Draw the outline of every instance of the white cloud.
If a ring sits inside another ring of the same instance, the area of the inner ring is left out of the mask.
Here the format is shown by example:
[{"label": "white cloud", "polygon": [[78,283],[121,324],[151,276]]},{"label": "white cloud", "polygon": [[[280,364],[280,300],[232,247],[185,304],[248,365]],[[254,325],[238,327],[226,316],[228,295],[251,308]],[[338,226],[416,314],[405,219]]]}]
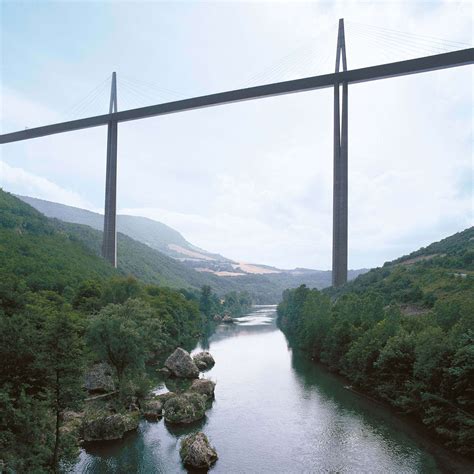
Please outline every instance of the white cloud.
[{"label": "white cloud", "polygon": [[91,204],[81,197],[78,193],[65,189],[49,180],[43,177],[38,176],[28,172],[20,168],[11,167],[6,163],[0,160],[0,185],[6,190],[13,193],[29,196],[33,196],[38,198],[86,209],[91,209]]}]

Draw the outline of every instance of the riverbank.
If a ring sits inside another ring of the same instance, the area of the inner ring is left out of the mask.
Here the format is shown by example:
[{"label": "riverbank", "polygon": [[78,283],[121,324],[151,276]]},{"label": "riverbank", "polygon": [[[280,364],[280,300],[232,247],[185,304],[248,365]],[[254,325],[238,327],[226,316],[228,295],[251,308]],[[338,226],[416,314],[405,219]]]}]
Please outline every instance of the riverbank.
[{"label": "riverbank", "polygon": [[415,317],[404,314],[396,303],[386,305],[382,296],[376,292],[350,293],[334,300],[323,292],[303,286],[285,292],[283,300],[278,306],[279,324],[293,346],[302,349],[333,371],[344,375],[352,386],[374,398],[390,404],[395,410],[417,419],[424,424],[444,447],[466,457],[474,454],[473,448],[472,409],[472,338],[470,331],[473,314],[467,291],[462,292],[448,300],[441,300],[429,311]]},{"label": "riverbank", "polygon": [[[114,445],[100,445],[82,452],[74,473],[122,472],[152,472],[156,473],[185,472],[179,457],[179,446],[182,436],[201,430],[207,435],[219,454],[219,459],[211,471],[217,473],[232,472],[287,473],[331,471],[350,472],[419,473],[461,472],[451,463],[445,463],[437,453],[434,446],[432,450],[417,432],[408,427],[387,409],[345,389],[341,380],[289,348],[285,337],[275,325],[275,307],[259,307],[232,325],[218,325],[214,334],[196,346],[194,351],[211,350],[217,365],[205,375],[216,382],[215,402],[204,418],[192,426],[172,427],[162,421],[154,422],[142,421],[137,431]],[[168,391],[165,383],[161,382],[156,385],[157,390]]]}]

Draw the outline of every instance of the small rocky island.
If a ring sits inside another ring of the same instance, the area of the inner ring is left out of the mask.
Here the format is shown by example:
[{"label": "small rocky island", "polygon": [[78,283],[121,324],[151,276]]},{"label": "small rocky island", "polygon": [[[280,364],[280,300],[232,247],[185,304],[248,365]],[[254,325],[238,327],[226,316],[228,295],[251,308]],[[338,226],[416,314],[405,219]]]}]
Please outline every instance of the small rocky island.
[{"label": "small rocky island", "polygon": [[[166,360],[163,368],[158,370],[167,380],[166,384],[172,390],[161,394],[150,394],[142,400],[134,397],[124,403],[120,398],[112,368],[106,362],[95,363],[85,374],[84,387],[89,394],[84,411],[80,413],[71,412],[67,413],[67,423],[64,429],[77,432],[82,442],[89,443],[119,440],[127,433],[137,429],[142,418],[150,422],[156,422],[164,418],[165,422],[171,425],[186,425],[204,418],[207,409],[211,407],[214,396],[216,383],[209,379],[199,378],[200,372],[210,370],[216,363],[210,352],[204,351],[196,354],[192,357],[186,350],[178,347]],[[184,465],[195,468],[209,468],[217,459],[217,454],[204,433],[199,432],[182,439],[180,454]]]},{"label": "small rocky island", "polygon": [[197,469],[206,469],[210,468],[212,464],[216,462],[218,458],[215,448],[211,446],[207,437],[204,433],[198,432],[184,438],[181,443],[180,454],[183,464],[186,466]]}]

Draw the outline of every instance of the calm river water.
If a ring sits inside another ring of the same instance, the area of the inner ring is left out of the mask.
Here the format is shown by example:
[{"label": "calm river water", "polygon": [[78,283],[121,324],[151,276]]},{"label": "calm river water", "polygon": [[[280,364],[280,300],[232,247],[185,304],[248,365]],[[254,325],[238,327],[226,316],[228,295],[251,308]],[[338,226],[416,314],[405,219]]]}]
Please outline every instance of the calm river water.
[{"label": "calm river water", "polygon": [[[216,361],[216,366],[205,375],[217,382],[215,400],[205,419],[196,425],[182,429],[169,428],[162,420],[156,423],[143,421],[138,430],[119,442],[99,446],[82,452],[74,473],[167,473],[186,472],[181,465],[178,451],[181,436],[200,429],[205,432],[217,450],[220,458],[212,469],[212,473],[414,473],[465,472],[466,466],[461,465],[434,446],[412,427],[396,418],[385,408],[345,389],[341,380],[288,348],[286,340],[275,324],[276,312],[273,306],[254,307],[252,312],[233,325],[220,325],[210,339],[199,346],[195,350],[209,349]],[[161,384],[157,391],[168,391]]]}]

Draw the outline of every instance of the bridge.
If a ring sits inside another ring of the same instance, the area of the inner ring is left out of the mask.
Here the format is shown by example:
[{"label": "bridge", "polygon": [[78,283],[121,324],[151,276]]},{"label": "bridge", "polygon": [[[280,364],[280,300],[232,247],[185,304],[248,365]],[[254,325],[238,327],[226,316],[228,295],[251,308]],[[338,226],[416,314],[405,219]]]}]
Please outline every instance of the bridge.
[{"label": "bridge", "polygon": [[461,49],[454,51],[356,69],[348,70],[346,52],[344,20],[340,18],[338,27],[335,72],[333,73],[251,87],[148,106],[118,111],[117,100],[117,81],[115,71],[112,78],[109,113],[90,117],[7,133],[0,135],[0,144],[4,144],[78,130],[107,125],[107,153],[104,226],[102,254],[113,266],[117,266],[116,203],[117,188],[117,162],[118,128],[119,123],[237,102],[328,88],[334,89],[333,198],[332,284],[338,287],[347,281],[348,249],[348,85],[378,80],[474,64],[474,48]]}]

